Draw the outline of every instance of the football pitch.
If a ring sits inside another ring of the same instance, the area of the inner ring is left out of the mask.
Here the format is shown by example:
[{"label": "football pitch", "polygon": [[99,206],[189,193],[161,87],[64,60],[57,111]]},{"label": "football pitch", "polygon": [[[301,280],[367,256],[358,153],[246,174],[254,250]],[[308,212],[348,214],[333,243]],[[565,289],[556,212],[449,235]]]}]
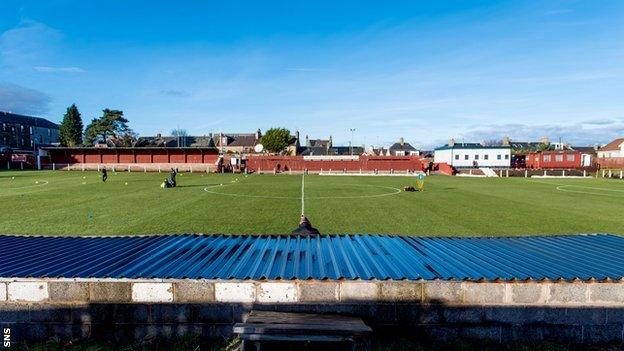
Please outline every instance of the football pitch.
[{"label": "football pitch", "polygon": [[99,173],[74,171],[2,171],[0,175],[0,234],[70,235],[122,235],[190,233],[261,234],[287,234],[297,226],[302,207],[314,226],[326,234],[372,233],[435,236],[487,236],[608,232],[624,235],[624,181],[593,179],[466,178],[442,176],[426,177],[424,192],[404,192],[402,187],[415,184],[415,177],[364,176],[260,175],[186,173],[178,175],[178,188],[166,189],[159,187],[167,173],[144,173],[110,172],[108,181],[103,184]]}]

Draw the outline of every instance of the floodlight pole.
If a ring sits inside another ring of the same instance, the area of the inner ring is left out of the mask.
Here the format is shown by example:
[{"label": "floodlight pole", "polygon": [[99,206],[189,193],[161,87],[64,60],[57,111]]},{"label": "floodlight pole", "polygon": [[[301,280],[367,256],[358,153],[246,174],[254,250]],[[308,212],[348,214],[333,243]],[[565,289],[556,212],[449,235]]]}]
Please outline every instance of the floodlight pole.
[{"label": "floodlight pole", "polygon": [[350,128],[351,135],[350,148],[350,154],[352,157],[353,153],[353,140],[354,130],[355,132],[356,128]]}]

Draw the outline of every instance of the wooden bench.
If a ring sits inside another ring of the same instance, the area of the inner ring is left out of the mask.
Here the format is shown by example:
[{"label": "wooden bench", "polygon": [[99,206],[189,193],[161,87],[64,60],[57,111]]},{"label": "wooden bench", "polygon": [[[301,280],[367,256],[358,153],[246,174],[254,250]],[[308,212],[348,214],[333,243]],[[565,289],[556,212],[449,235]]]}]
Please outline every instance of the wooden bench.
[{"label": "wooden bench", "polygon": [[292,342],[341,343],[349,345],[351,350],[365,350],[369,348],[368,337],[372,331],[360,318],[335,315],[329,315],[259,311],[253,310],[248,316],[243,323],[234,324],[233,332],[240,335],[242,341],[240,350],[248,350],[253,343],[257,351],[261,350],[261,342]]}]

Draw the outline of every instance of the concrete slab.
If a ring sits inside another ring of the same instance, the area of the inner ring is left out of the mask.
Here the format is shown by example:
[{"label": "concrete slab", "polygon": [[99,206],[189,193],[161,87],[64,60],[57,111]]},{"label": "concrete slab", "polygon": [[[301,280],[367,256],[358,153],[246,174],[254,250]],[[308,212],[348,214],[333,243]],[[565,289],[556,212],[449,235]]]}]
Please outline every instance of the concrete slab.
[{"label": "concrete slab", "polygon": [[139,302],[173,302],[173,283],[133,283],[132,286],[132,301]]},{"label": "concrete slab", "polygon": [[39,302],[47,300],[49,298],[48,283],[46,282],[9,282],[8,285],[8,301],[18,301]]},{"label": "concrete slab", "polygon": [[219,302],[235,302],[246,303],[255,301],[256,297],[255,285],[252,283],[215,283],[215,300]]},{"label": "concrete slab", "polygon": [[342,282],[340,285],[340,293],[339,291],[341,301],[376,301],[379,296],[379,288],[377,283],[369,282]]},{"label": "concrete slab", "polygon": [[290,303],[298,301],[298,295],[297,286],[292,283],[261,283],[259,286],[257,301],[263,303]]}]

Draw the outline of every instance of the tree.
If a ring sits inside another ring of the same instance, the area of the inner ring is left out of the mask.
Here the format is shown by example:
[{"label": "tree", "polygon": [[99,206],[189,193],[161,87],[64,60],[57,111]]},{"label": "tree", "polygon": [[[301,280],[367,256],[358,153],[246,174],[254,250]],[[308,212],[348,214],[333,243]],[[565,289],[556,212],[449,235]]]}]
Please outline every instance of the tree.
[{"label": "tree", "polygon": [[262,136],[261,141],[262,144],[266,150],[277,153],[282,152],[290,143],[291,138],[289,130],[285,128],[271,128]]},{"label": "tree", "polygon": [[133,134],[131,129],[127,126],[128,120],[123,117],[123,112],[119,110],[111,110],[107,108],[103,110],[103,115],[99,118],[94,118],[87,127],[85,131],[85,144],[92,145],[97,141],[106,141],[110,137],[114,137],[120,139],[126,139],[126,136]]},{"label": "tree", "polygon": [[68,107],[61,124],[59,130],[59,137],[61,146],[68,147],[73,147],[82,144],[83,122],[80,114],[75,104],[73,104],[69,107]]}]

